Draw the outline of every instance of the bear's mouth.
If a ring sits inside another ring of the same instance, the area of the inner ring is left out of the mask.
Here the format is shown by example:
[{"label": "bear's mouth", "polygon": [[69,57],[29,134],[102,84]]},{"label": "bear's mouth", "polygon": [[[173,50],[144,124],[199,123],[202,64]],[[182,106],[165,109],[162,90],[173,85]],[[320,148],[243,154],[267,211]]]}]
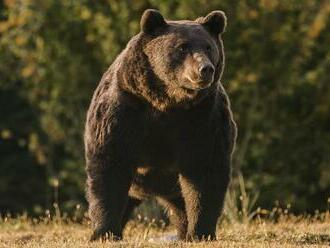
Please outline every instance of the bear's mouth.
[{"label": "bear's mouth", "polygon": [[194,94],[200,89],[194,89],[183,86],[182,89],[188,93],[189,94]]},{"label": "bear's mouth", "polygon": [[191,79],[190,77],[186,77],[186,81],[187,81],[183,87],[184,88],[190,90],[196,91],[201,90],[207,88],[211,85],[212,82],[206,81],[200,79],[196,80]]},{"label": "bear's mouth", "polygon": [[197,92],[198,91],[203,90],[209,87],[209,86],[204,87],[198,86],[192,86],[188,85],[190,86],[185,85],[185,86],[180,87],[189,93],[191,93],[192,94]]}]

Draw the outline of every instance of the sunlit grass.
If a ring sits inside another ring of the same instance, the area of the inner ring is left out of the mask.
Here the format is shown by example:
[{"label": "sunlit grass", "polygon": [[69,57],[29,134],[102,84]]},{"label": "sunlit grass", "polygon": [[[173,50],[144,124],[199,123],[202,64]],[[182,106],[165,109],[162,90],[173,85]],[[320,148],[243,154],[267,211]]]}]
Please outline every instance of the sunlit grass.
[{"label": "sunlit grass", "polygon": [[[247,192],[243,176],[239,176],[237,185],[229,190],[226,199],[224,212],[219,221],[217,235],[217,241],[193,243],[157,241],[157,238],[175,234],[175,230],[171,225],[167,226],[165,221],[151,219],[153,214],[161,217],[154,202],[143,205],[136,211],[134,219],[129,222],[124,231],[124,240],[119,242],[88,242],[91,234],[91,225],[83,209],[78,204],[71,217],[61,212],[58,204],[54,203],[52,210],[47,210],[37,218],[28,217],[27,213],[17,217],[6,215],[0,218],[0,247],[53,247],[170,247],[262,247],[330,247],[330,209],[324,212],[315,211],[314,214],[306,214],[297,216],[292,213],[290,204],[284,207],[276,206],[269,210],[258,208],[255,203],[259,193]],[[330,204],[330,197],[327,202]]]},{"label": "sunlit grass", "polygon": [[174,227],[166,225],[166,221],[157,221],[147,216],[156,211],[151,211],[153,204],[141,207],[136,211],[135,219],[129,222],[125,229],[123,242],[89,242],[91,231],[90,223],[86,215],[78,204],[72,217],[68,217],[65,213],[61,212],[59,206],[55,203],[52,210],[46,210],[43,215],[36,218],[29,217],[25,214],[14,218],[7,214],[0,218],[0,247],[109,247],[216,247],[330,247],[330,211],[320,212],[316,210],[314,214],[308,214],[296,216],[290,212],[291,206],[282,207],[276,206],[269,210],[259,208],[255,205],[258,193],[247,192],[243,177],[240,176],[236,187],[232,187],[227,194],[224,212],[219,222],[217,234],[217,241],[193,243],[157,241],[157,238],[175,234]]},{"label": "sunlit grass", "polygon": [[279,215],[275,222],[270,215],[266,217],[256,214],[256,217],[248,222],[235,223],[224,220],[219,225],[217,234],[218,240],[214,242],[188,243],[181,242],[167,243],[162,243],[148,242],[151,237],[160,237],[167,234],[175,232],[172,226],[156,225],[153,221],[137,220],[130,221],[125,231],[125,237],[123,241],[115,243],[111,242],[104,243],[100,242],[89,243],[88,239],[91,232],[90,226],[88,220],[84,220],[81,224],[68,218],[61,218],[47,214],[39,218],[30,218],[25,215],[16,218],[8,217],[3,217],[0,221],[0,247],[113,247],[330,247],[330,212],[318,213],[312,216],[296,216],[286,213],[282,210],[277,209]]}]

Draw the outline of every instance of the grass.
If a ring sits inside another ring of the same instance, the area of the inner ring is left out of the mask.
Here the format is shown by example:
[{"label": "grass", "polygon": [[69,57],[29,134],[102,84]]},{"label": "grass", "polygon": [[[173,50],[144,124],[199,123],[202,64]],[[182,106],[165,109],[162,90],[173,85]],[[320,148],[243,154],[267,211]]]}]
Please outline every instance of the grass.
[{"label": "grass", "polygon": [[[101,247],[121,247],[125,248],[150,247],[180,247],[184,248],[197,247],[209,248],[244,247],[267,247],[271,248],[276,247],[286,248],[291,247],[330,247],[330,208],[322,213],[317,211],[312,215],[304,215],[296,216],[290,213],[290,204],[284,208],[277,206],[270,210],[256,208],[255,204],[259,192],[248,192],[245,186],[243,175],[239,175],[235,186],[228,191],[225,203],[224,212],[219,222],[217,234],[217,241],[188,243],[182,242],[169,242],[158,240],[162,237],[176,233],[172,226],[166,226],[164,221],[155,222],[150,220],[154,215],[161,219],[163,215],[153,200],[145,205],[140,206],[135,213],[135,220],[130,221],[124,231],[124,240],[119,242],[89,242],[91,231],[90,224],[79,204],[72,219],[62,215],[59,206],[55,202],[53,211],[47,210],[44,216],[37,218],[30,218],[26,215],[14,218],[9,216],[0,218],[0,248],[33,247],[51,248],[58,247]],[[140,213],[146,217],[142,218]],[[330,207],[330,197],[328,203]]]},{"label": "grass", "polygon": [[321,214],[317,213],[313,216],[295,216],[287,214],[283,210],[279,216],[275,219],[270,218],[272,211],[270,211],[268,216],[262,218],[258,213],[255,218],[247,223],[245,222],[238,223],[229,222],[224,219],[219,227],[217,232],[218,240],[213,242],[187,243],[181,242],[167,243],[163,242],[161,243],[149,242],[150,237],[160,237],[166,234],[175,232],[171,226],[167,227],[160,227],[154,224],[139,220],[131,221],[125,230],[125,239],[120,242],[98,242],[90,243],[88,239],[91,233],[88,221],[81,223],[58,217],[52,217],[48,216],[37,219],[32,219],[25,216],[14,218],[7,217],[0,220],[0,247],[8,247],[12,248],[19,247],[115,247],[210,247],[308,247],[330,247],[330,211]]}]

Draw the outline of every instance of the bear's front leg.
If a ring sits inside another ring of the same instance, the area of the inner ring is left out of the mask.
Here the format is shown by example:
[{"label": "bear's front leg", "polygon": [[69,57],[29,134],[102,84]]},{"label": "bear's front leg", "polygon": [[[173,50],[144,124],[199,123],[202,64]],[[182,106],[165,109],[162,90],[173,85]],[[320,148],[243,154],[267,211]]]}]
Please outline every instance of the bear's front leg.
[{"label": "bear's front leg", "polygon": [[216,237],[216,226],[218,218],[222,210],[224,200],[229,181],[229,168],[212,168],[214,169],[206,168],[205,169],[193,167],[189,170],[183,172],[180,176],[180,182],[184,199],[185,199],[188,223],[188,227],[186,239],[189,241],[202,240],[214,240]]},{"label": "bear's front leg", "polygon": [[107,240],[105,239],[118,240],[122,238],[122,220],[128,199],[128,192],[132,178],[132,173],[129,167],[123,168],[122,164],[112,156],[109,155],[99,156],[100,155],[87,159],[87,196],[89,204],[89,212],[92,223],[93,223],[94,231],[91,237],[91,242],[98,239]]}]

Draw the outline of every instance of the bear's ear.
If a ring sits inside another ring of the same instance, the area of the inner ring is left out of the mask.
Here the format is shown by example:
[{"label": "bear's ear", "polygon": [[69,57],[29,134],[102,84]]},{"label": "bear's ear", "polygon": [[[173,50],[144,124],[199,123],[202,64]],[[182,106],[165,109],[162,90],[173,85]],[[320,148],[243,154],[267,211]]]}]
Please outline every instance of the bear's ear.
[{"label": "bear's ear", "polygon": [[143,14],[140,23],[142,33],[143,32],[147,34],[154,34],[155,31],[165,27],[167,26],[167,24],[165,20],[158,10],[151,9],[147,9]]},{"label": "bear's ear", "polygon": [[206,28],[210,33],[215,35],[217,36],[225,31],[227,20],[226,16],[224,12],[219,10],[217,11],[213,11],[203,18],[198,18],[196,21],[198,22]]}]

